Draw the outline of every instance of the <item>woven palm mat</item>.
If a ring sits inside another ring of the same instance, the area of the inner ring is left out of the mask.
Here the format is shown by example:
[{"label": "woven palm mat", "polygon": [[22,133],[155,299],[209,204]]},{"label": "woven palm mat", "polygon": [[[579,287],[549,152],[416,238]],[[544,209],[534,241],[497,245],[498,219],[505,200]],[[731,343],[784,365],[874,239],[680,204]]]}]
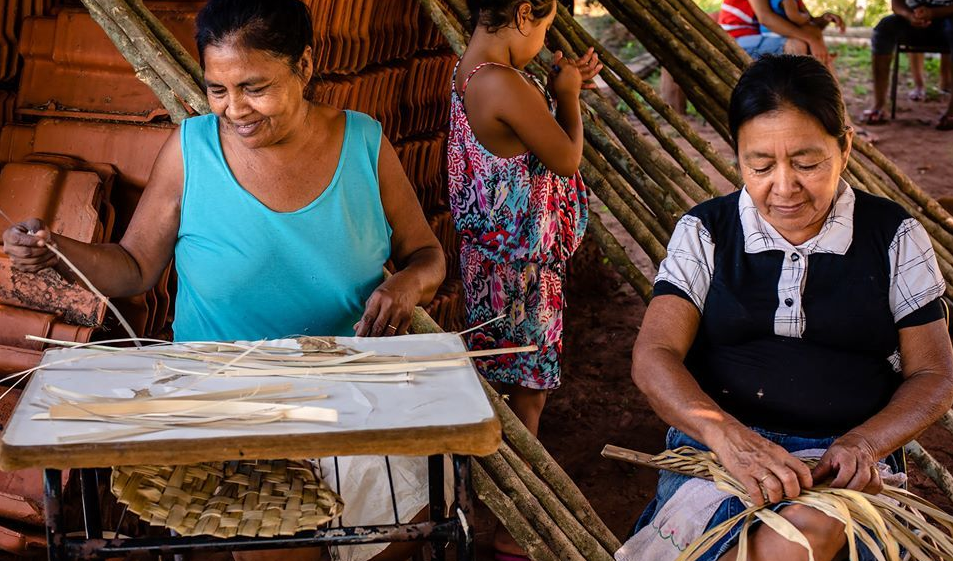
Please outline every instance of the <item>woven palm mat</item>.
[{"label": "woven palm mat", "polygon": [[238,461],[175,466],[140,465],[112,468],[111,489],[117,499],[150,525],[167,527],[184,536],[207,535],[223,538],[239,536],[254,537],[290,536],[300,531],[313,530],[341,515],[344,505],[342,499],[315,476],[310,464],[293,460]]}]

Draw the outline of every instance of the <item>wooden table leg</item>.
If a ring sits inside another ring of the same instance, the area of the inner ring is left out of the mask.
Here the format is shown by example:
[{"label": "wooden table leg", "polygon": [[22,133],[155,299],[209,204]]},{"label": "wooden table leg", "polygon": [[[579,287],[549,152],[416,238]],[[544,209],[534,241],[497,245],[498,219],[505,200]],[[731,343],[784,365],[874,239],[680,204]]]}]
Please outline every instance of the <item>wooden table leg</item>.
[{"label": "wooden table leg", "polygon": [[49,561],[68,561],[65,549],[65,530],[62,525],[62,475],[59,469],[44,469],[44,500],[48,554]]}]

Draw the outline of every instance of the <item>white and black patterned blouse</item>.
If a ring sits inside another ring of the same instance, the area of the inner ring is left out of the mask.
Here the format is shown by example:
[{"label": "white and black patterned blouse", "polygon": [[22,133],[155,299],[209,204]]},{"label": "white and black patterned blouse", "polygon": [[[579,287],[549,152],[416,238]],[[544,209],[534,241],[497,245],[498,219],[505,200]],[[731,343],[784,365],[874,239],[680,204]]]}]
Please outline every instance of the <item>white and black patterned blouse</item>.
[{"label": "white and black patterned blouse", "polygon": [[943,318],[940,300],[945,288],[929,238],[922,226],[893,201],[856,191],[842,182],[833,209],[816,237],[796,247],[790,244],[762,219],[746,189],[705,202],[688,212],[677,224],[655,283],[655,295],[673,294],[693,302],[702,315],[699,331],[685,363],[702,388],[724,409],[746,424],[774,431],[809,436],[834,436],[857,426],[884,407],[900,383],[897,330]]}]

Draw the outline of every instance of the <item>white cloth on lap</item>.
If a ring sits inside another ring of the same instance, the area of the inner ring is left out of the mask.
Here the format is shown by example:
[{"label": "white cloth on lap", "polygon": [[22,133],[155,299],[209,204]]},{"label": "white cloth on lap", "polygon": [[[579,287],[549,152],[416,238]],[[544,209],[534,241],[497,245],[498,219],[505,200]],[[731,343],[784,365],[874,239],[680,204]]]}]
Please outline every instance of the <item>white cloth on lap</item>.
[{"label": "white cloth on lap", "polygon": [[[339,488],[334,456],[316,460],[319,477],[332,489],[340,494],[344,502],[343,517],[331,523],[333,527],[342,526],[390,525],[395,523],[394,507],[385,456],[341,456],[336,459],[341,475]],[[429,504],[429,474],[427,457],[388,456],[400,523],[407,523]],[[343,561],[367,561],[382,552],[390,544],[381,543],[330,547],[332,559]],[[448,504],[453,500],[447,480],[452,472],[445,461],[445,491]]]}]

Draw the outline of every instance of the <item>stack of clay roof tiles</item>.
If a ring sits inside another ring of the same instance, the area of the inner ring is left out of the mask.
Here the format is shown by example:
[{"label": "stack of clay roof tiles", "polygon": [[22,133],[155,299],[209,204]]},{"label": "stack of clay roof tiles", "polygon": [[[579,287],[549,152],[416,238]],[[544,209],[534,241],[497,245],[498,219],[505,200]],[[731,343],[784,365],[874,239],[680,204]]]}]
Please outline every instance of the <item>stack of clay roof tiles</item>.
[{"label": "stack of clay roof tiles", "polygon": [[[57,232],[90,242],[117,241],[129,223],[158,151],[173,129],[164,109],[77,0],[0,0],[0,187],[0,208],[15,220],[39,215]],[[450,75],[456,58],[416,0],[308,0],[316,27],[316,71],[312,97],[336,106],[367,112],[381,121],[406,170],[426,215],[447,253],[448,278],[427,310],[448,330],[462,327],[463,303],[458,267],[458,240],[446,204],[445,151]],[[0,253],[0,373],[15,371],[37,364],[44,345],[25,340],[27,334],[81,342],[123,335],[103,305],[87,291],[68,284],[53,273],[26,274],[13,271],[6,256]],[[0,473],[0,550],[28,553],[43,545],[38,508],[39,474],[35,472]],[[139,335],[169,337],[174,297],[174,269],[169,268],[153,291],[114,302]],[[193,19],[204,1],[147,1],[147,5],[195,56]],[[4,423],[18,393],[13,392],[0,405],[0,423]]]},{"label": "stack of clay roof tiles", "polygon": [[459,241],[446,205],[445,147],[449,105],[449,86],[456,58],[439,32],[415,0],[313,0],[311,4],[316,30],[316,67],[319,77],[315,82],[313,98],[327,103],[368,113],[382,121],[385,133],[394,145],[431,225],[447,253],[448,278],[427,311],[446,329],[460,329],[463,321],[463,296],[459,278],[458,255]]}]

